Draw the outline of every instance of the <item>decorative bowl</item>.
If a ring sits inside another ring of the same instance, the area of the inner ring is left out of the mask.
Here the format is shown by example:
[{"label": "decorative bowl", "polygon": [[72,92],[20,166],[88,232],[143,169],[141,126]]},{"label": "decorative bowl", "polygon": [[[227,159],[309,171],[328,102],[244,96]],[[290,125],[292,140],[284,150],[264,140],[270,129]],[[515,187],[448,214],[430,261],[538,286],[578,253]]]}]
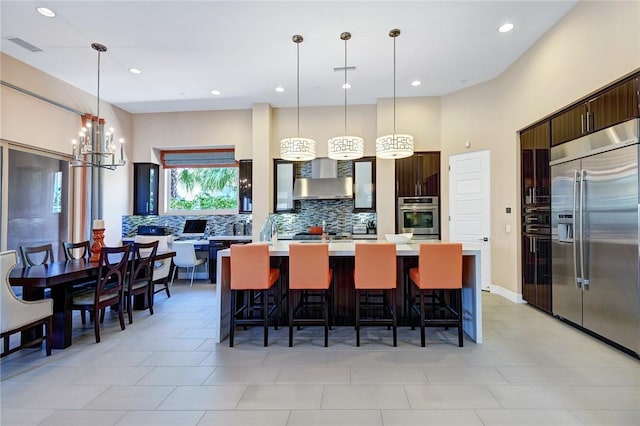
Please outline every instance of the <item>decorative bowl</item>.
[{"label": "decorative bowl", "polygon": [[387,241],[396,243],[397,244],[407,244],[411,239],[413,234],[411,233],[404,233],[400,234],[385,234],[385,237]]}]

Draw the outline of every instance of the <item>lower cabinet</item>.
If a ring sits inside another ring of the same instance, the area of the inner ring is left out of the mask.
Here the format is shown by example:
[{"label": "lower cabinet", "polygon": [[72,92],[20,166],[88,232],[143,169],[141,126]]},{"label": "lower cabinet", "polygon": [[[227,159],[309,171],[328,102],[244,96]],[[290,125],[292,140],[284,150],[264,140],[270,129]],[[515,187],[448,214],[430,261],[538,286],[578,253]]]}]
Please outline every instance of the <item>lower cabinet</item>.
[{"label": "lower cabinet", "polygon": [[528,303],[546,312],[551,313],[552,309],[551,278],[551,240],[549,236],[544,236],[533,234],[523,234],[522,273],[522,290],[523,298]]}]

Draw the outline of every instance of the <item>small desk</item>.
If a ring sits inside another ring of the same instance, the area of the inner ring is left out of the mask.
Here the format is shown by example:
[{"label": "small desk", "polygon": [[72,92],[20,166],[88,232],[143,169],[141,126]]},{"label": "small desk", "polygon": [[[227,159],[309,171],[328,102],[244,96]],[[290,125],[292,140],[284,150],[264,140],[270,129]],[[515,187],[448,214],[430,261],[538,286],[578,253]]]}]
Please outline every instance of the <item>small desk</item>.
[{"label": "small desk", "polygon": [[[44,288],[50,288],[53,302],[53,349],[63,349],[71,345],[72,335],[72,321],[71,298],[73,285],[97,278],[99,269],[98,262],[91,262],[84,259],[54,262],[49,264],[18,268],[14,268],[9,274],[10,285],[23,287],[23,299],[28,300],[34,300],[44,298]],[[174,252],[157,253],[156,259],[160,260],[176,256]]]},{"label": "small desk", "polygon": [[[482,343],[482,317],[480,249],[465,244],[463,252],[463,328],[466,334],[477,343]],[[219,343],[229,334],[230,314],[230,249],[218,251],[217,264],[217,284],[214,324],[214,341]],[[355,256],[355,242],[329,242],[329,257],[336,257],[351,258]],[[405,259],[418,258],[420,243],[397,244],[397,257]],[[269,245],[270,257],[289,257],[289,245],[293,242],[280,240],[274,245]],[[375,244],[377,241],[369,241],[365,244]],[[429,244],[438,244],[438,242],[429,242]],[[293,243],[301,243],[297,241]]]}]

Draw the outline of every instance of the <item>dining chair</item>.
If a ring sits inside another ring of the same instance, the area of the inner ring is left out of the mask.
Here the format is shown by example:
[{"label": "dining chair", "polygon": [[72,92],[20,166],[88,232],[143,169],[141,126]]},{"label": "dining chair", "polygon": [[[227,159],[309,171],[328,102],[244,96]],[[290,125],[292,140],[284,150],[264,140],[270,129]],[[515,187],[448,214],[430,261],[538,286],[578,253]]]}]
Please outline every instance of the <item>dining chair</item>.
[{"label": "dining chair", "polygon": [[[462,322],[463,318],[462,303],[462,243],[428,243],[419,245],[418,267],[409,269],[409,277],[418,291],[418,308],[412,303],[411,312],[418,312],[420,317],[421,346],[425,348],[425,327],[458,327],[458,346],[463,347],[463,333]],[[426,296],[428,292],[431,297],[431,302],[427,308]],[[450,298],[445,298],[445,292],[449,293]]]},{"label": "dining chair", "polygon": [[[324,346],[328,347],[328,334],[330,323],[330,290],[333,274],[333,270],[329,267],[328,244],[324,243],[298,243],[289,245],[289,291],[288,295],[289,307],[289,347],[293,347],[293,326],[308,325],[324,325]],[[321,319],[310,318],[308,314],[312,311],[320,311]],[[294,307],[294,300],[296,293],[298,297],[298,304]],[[296,318],[298,313],[304,316]]]},{"label": "dining chair", "polygon": [[[173,262],[172,258],[166,258],[168,259],[155,260],[153,274],[153,294],[165,291],[169,299],[171,296],[169,286],[169,281],[171,277]],[[139,243],[148,243],[154,241],[158,241],[158,252],[167,252],[173,250],[171,246],[172,242],[172,236],[158,236],[136,235],[134,238],[134,242]]]},{"label": "dining chair", "polygon": [[[9,275],[12,269],[16,266],[18,259],[16,250],[0,252],[0,276],[3,280],[0,305],[0,336],[3,340],[3,350],[0,357],[4,357],[25,347],[41,343],[44,339],[46,346],[46,355],[50,357],[53,339],[52,332],[53,299],[46,299],[31,301],[25,301],[17,298],[9,282]],[[41,328],[45,325],[45,333],[28,342],[22,342],[14,348],[10,348],[10,335],[30,329]]]},{"label": "dining chair", "polygon": [[[393,347],[397,346],[396,290],[397,285],[396,280],[396,243],[379,243],[375,244],[365,243],[355,243],[354,282],[355,288],[356,345],[360,347],[360,331],[361,325],[382,325],[392,327],[393,341]],[[368,313],[380,312],[382,318],[374,318],[369,315],[364,319],[361,318],[361,309]],[[388,311],[389,318],[383,318]],[[390,297],[386,296],[388,292]]]},{"label": "dining chair", "polygon": [[54,258],[53,253],[52,244],[51,243],[38,246],[20,246],[20,252],[22,261],[25,266],[31,266],[50,263],[54,262]]},{"label": "dining chair", "polygon": [[191,268],[191,277],[190,286],[192,286],[196,267],[205,263],[208,260],[204,258],[197,258],[196,255],[193,241],[175,241],[173,244],[173,248],[176,253],[176,255],[173,260],[175,267],[174,274],[171,280],[171,284],[172,286],[176,274],[179,267],[187,268]]},{"label": "dining chair", "polygon": [[[280,275],[279,269],[270,267],[270,258],[268,244],[235,244],[230,247],[231,254],[230,259],[230,267],[231,279],[230,283],[231,295],[229,347],[234,347],[235,325],[263,325],[263,339],[264,347],[268,346],[268,332],[269,318],[276,310],[276,328],[279,317],[279,298],[273,294],[273,303],[270,303],[269,291],[273,288]],[[236,298],[240,293],[243,297],[241,307],[236,306]],[[256,312],[262,313],[261,318],[256,316]],[[244,318],[237,318],[242,314]]]},{"label": "dining chair", "polygon": [[[64,256],[66,261],[81,259],[89,260],[91,256],[90,241],[86,240],[87,241],[75,242],[62,242]],[[72,293],[74,296],[90,290],[95,287],[95,280],[90,281],[84,281],[73,286]],[[81,323],[86,325],[86,314],[84,308],[81,312]]]},{"label": "dining chair", "polygon": [[[116,304],[121,328],[123,331],[125,327],[123,312],[123,295],[129,261],[130,244],[118,247],[102,247],[100,252],[98,276],[95,289],[72,297],[71,307],[73,310],[84,309],[88,310],[93,313],[96,343],[100,343],[100,324],[104,319],[105,309]],[[97,318],[100,311],[100,319]]]},{"label": "dining chair", "polygon": [[150,315],[153,315],[153,269],[158,246],[158,241],[154,241],[149,243],[134,243],[132,247],[133,255],[131,269],[129,273],[127,283],[124,290],[125,304],[128,314],[129,325],[133,323],[133,297],[137,295],[142,295],[146,300],[146,305],[149,309]]}]

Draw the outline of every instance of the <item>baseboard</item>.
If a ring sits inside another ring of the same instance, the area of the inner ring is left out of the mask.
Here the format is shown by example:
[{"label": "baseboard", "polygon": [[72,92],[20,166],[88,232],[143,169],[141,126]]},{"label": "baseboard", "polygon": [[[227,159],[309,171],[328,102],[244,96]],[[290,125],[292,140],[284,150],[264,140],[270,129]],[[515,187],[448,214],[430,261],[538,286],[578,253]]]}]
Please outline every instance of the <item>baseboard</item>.
[{"label": "baseboard", "polygon": [[490,291],[492,294],[496,294],[514,303],[523,304],[528,302],[522,299],[522,295],[513,292],[500,286],[494,285],[492,284],[490,287]]}]

